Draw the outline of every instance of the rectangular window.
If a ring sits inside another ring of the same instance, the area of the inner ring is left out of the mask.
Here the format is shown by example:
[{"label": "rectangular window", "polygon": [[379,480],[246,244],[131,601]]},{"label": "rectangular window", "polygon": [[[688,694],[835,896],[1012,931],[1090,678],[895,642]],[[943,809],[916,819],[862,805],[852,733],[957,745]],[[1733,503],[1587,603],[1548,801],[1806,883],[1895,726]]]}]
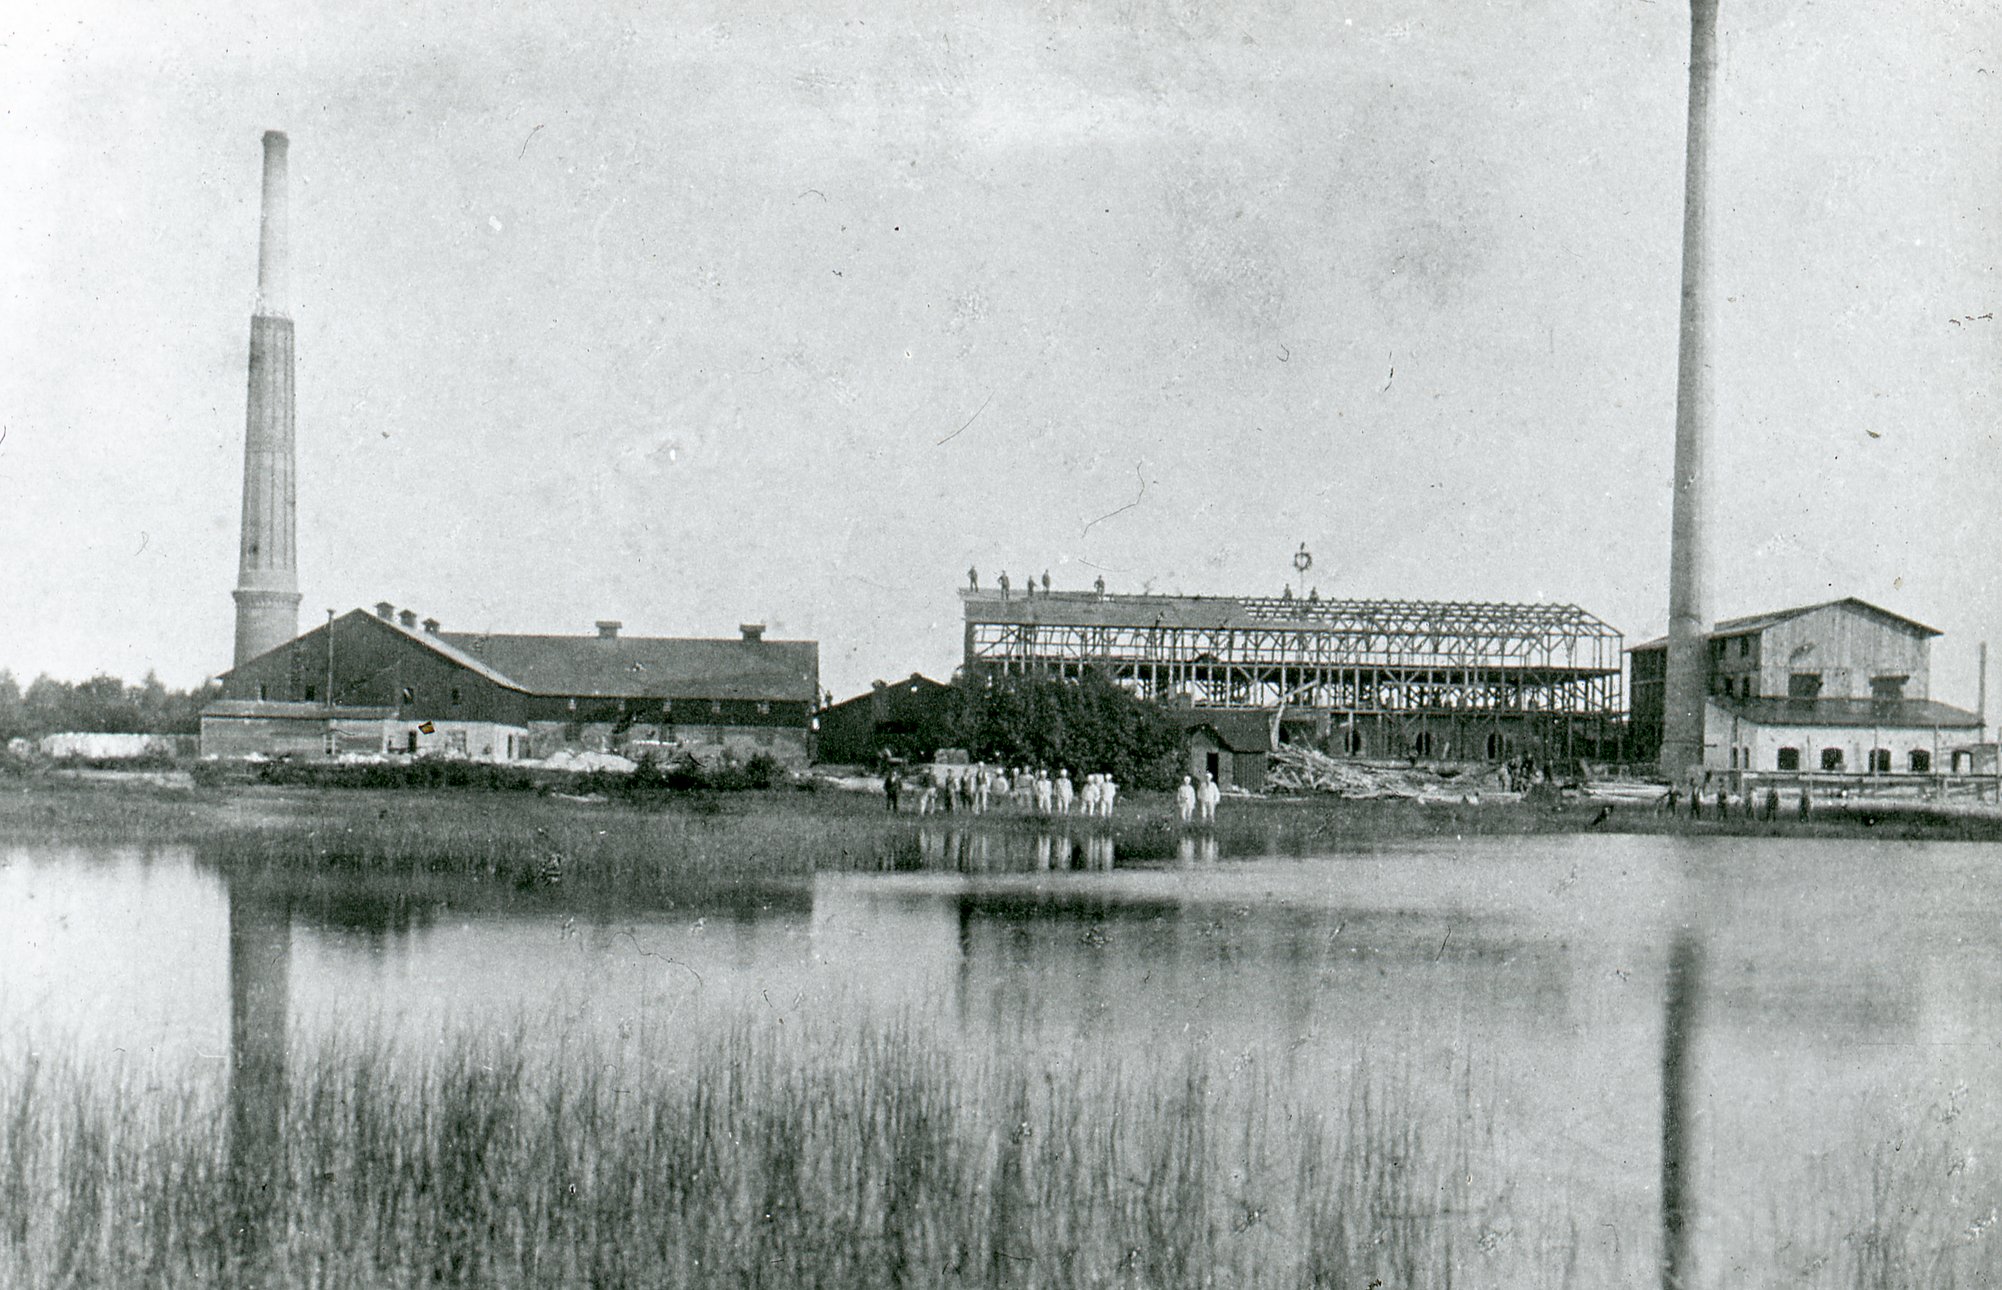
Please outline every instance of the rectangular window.
[{"label": "rectangular window", "polygon": [[1739,658],[1749,657],[1750,636],[1739,637],[1738,643],[1739,645]]},{"label": "rectangular window", "polygon": [[308,702],[312,702],[316,700],[316,688],[311,685],[304,686],[303,695],[304,701]]},{"label": "rectangular window", "polygon": [[1812,699],[1818,697],[1822,686],[1822,675],[1818,673],[1797,672],[1790,674],[1788,682],[1788,697],[1796,699]]},{"label": "rectangular window", "polygon": [[1892,759],[1891,752],[1887,749],[1872,749],[1869,755],[1869,768],[1872,773],[1889,773],[1892,767]]},{"label": "rectangular window", "polygon": [[1903,675],[1881,675],[1871,677],[1872,699],[1878,701],[1901,701],[1904,697],[1904,689],[1909,677]]},{"label": "rectangular window", "polygon": [[260,682],[257,686],[257,699],[265,702],[268,698],[268,685]]},{"label": "rectangular window", "polygon": [[1844,768],[1844,754],[1841,748],[1824,748],[1821,752],[1821,767],[1822,771],[1838,772]]},{"label": "rectangular window", "polygon": [[460,706],[461,700],[461,690],[457,687],[450,688],[449,701],[452,707]]},{"label": "rectangular window", "polygon": [[1777,750],[1777,769],[1784,771],[1798,771],[1800,767],[1800,749],[1791,747],[1783,747]]}]

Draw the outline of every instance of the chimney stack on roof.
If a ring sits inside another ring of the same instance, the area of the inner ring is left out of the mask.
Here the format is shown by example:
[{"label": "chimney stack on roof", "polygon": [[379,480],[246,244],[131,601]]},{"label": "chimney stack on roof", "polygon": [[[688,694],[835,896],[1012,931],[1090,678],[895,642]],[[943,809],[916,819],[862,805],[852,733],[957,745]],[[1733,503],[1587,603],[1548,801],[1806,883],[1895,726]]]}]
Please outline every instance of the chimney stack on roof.
[{"label": "chimney stack on roof", "polygon": [[740,631],[745,642],[758,642],[762,640],[765,627],[764,623],[746,623],[740,625]]},{"label": "chimney stack on roof", "polygon": [[394,606],[390,601],[376,602],[375,608],[376,616],[385,621],[391,621],[394,617]]},{"label": "chimney stack on roof", "polygon": [[616,640],[623,625],[620,620],[598,620],[595,624],[599,640]]},{"label": "chimney stack on roof", "polygon": [[398,612],[398,620],[405,629],[415,629],[417,621],[416,613],[412,610],[405,609]]},{"label": "chimney stack on roof", "polygon": [[422,625],[424,630],[427,634],[437,634],[441,625],[440,621],[433,617],[429,617],[424,620]]}]

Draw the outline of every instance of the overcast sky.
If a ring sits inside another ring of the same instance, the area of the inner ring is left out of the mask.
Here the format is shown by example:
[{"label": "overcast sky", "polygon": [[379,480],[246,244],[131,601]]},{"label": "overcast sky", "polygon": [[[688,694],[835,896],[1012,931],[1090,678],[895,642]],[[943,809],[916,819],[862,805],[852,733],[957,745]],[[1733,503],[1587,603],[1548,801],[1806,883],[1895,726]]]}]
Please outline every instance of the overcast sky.
[{"label": "overcast sky", "polygon": [[[823,682],[841,698],[879,677],[951,672],[966,569],[1129,590],[1276,594],[1304,541],[1321,595],[1571,601],[1642,641],[1665,626],[1688,11],[1676,0],[727,4],[37,4],[0,0],[0,668],[197,682],[230,662],[249,318],[255,285],[261,131],[290,132],[302,622],[385,598],[463,630],[581,632],[608,616],[640,634],[731,635],[742,620],[821,642]],[[1853,594],[1938,626],[1934,695],[1973,706],[1975,642],[2001,639],[2002,390],[2002,5],[1723,0],[1715,186],[1718,451],[1711,609],[1718,617]]]}]

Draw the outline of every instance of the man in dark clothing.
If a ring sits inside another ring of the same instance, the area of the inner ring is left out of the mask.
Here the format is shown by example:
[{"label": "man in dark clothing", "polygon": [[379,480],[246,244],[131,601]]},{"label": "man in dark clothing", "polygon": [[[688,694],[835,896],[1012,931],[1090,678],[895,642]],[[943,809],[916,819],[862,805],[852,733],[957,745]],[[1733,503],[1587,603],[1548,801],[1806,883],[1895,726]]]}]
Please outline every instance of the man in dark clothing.
[{"label": "man in dark clothing", "polygon": [[897,813],[899,808],[900,782],[894,769],[886,772],[884,781],[887,809],[889,813]]}]

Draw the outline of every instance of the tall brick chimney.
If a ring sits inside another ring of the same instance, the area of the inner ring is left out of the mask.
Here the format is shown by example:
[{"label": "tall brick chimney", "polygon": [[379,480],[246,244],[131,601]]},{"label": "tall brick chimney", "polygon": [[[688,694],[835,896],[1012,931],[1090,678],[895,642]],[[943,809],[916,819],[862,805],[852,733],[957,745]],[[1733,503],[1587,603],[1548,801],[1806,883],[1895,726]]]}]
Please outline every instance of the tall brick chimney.
[{"label": "tall brick chimney", "polygon": [[1712,85],[1716,63],[1717,0],[1692,0],[1678,370],[1667,651],[1660,770],[1673,781],[1685,780],[1704,760],[1704,720],[1709,668],[1706,637],[1710,627],[1704,584],[1706,556],[1705,456],[1714,418],[1711,373],[1708,265],[1712,229],[1707,190],[1710,136],[1713,120]]},{"label": "tall brick chimney", "polygon": [[287,135],[268,130],[263,137],[263,186],[257,300],[251,323],[239,570],[237,590],[234,659],[236,666],[297,637],[300,596],[297,583],[295,538],[296,528],[293,325],[287,299],[288,280]]}]

